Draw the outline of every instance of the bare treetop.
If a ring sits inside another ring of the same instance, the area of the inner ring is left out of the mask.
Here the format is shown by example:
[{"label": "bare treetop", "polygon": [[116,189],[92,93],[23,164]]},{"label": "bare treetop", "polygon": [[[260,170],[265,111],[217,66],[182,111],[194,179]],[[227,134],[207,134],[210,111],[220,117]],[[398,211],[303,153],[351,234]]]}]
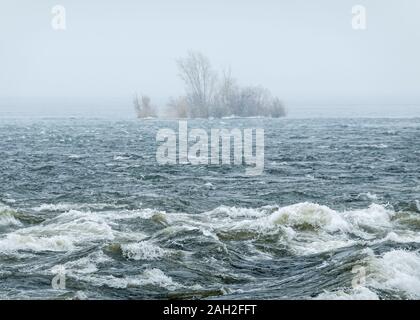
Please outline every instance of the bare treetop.
[{"label": "bare treetop", "polygon": [[190,51],[186,57],[177,60],[180,78],[184,81],[188,95],[188,101],[195,110],[192,110],[192,116],[195,116],[195,113],[208,116],[209,112],[209,108],[214,99],[217,76],[215,71],[213,70],[209,59],[199,52]]}]

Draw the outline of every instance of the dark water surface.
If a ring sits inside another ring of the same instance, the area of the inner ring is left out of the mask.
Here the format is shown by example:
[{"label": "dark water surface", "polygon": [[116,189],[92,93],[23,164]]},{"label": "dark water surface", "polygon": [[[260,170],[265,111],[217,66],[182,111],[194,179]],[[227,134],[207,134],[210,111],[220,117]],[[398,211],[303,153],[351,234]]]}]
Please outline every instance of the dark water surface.
[{"label": "dark water surface", "polygon": [[[162,166],[156,163],[156,132],[165,126],[177,130],[177,121],[74,119],[8,119],[0,119],[0,298],[94,298],[117,299],[165,298],[286,298],[299,299],[322,298],[389,298],[420,299],[420,119],[237,119],[188,121],[189,128],[265,128],[265,168],[262,176],[246,176],[243,166],[186,165]],[[52,289],[51,282],[58,268],[65,271],[66,289]],[[362,267],[366,276],[359,279],[355,268]]]}]

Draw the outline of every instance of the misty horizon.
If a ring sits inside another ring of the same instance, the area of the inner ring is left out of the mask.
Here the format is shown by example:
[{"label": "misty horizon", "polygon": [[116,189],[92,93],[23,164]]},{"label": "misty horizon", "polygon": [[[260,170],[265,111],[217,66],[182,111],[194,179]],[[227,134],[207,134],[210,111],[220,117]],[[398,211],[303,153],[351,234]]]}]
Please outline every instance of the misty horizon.
[{"label": "misty horizon", "polygon": [[[315,114],[320,106],[349,105],[420,105],[418,84],[420,44],[416,40],[420,34],[420,23],[417,18],[420,4],[412,2],[381,4],[371,0],[362,1],[367,11],[367,30],[353,30],[351,25],[353,1],[336,2],[329,0],[322,0],[322,6],[311,3],[267,0],[257,4],[250,1],[225,3],[220,2],[202,3],[185,0],[175,4],[165,1],[151,3],[127,1],[123,4],[105,4],[95,1],[88,3],[59,2],[66,10],[66,30],[54,30],[51,26],[53,0],[35,4],[25,0],[2,2],[0,25],[1,46],[0,55],[0,112],[25,112],[29,107],[33,112],[47,108],[67,114],[83,108],[133,111],[131,101],[134,92],[149,95],[156,105],[165,105],[168,99],[182,94],[183,86],[177,75],[176,60],[190,50],[197,50],[208,56],[216,69],[230,67],[239,83],[265,87],[282,100],[290,111],[301,106],[314,106]],[[11,19],[18,14],[19,19]]]},{"label": "misty horizon", "polygon": [[[53,99],[26,99],[26,101],[18,101],[11,99],[6,103],[0,104],[0,111],[1,117],[29,117],[33,118],[64,117],[112,118],[136,120],[136,114],[132,102],[132,96],[122,98],[114,98],[105,100],[90,98],[71,100],[59,98]],[[396,105],[392,104],[388,105],[381,104],[377,105],[359,105],[333,104],[329,105],[325,104],[286,104],[287,119],[300,118],[407,118],[420,117],[420,109],[419,105]]]}]

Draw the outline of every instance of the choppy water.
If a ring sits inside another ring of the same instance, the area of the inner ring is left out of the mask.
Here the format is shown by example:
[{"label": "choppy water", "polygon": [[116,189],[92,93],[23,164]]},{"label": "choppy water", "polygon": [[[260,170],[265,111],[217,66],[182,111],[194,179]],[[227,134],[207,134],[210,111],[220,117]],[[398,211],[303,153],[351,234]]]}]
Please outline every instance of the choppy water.
[{"label": "choppy water", "polygon": [[[420,140],[420,119],[277,119],[194,120],[189,122],[189,127],[215,127],[238,128],[261,127],[265,129],[265,170],[261,176],[247,177],[242,167],[216,166],[158,166],[155,159],[157,129],[164,127],[178,127],[175,121],[138,121],[62,119],[8,119],[0,120],[0,298],[104,298],[108,299],[177,298],[255,298],[259,299],[278,298],[305,299],[320,298],[389,298],[420,299]],[[66,273],[66,289],[56,290],[50,286],[56,267],[62,265]],[[353,289],[355,265],[366,269],[366,280]]]}]

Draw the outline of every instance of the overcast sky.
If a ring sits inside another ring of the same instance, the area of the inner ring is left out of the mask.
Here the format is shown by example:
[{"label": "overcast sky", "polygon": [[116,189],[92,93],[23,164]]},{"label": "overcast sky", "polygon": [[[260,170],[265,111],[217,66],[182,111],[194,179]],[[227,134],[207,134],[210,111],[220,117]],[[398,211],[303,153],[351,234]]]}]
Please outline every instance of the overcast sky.
[{"label": "overcast sky", "polygon": [[[106,102],[110,105],[130,101],[134,91],[149,94],[156,103],[164,103],[168,97],[182,94],[183,86],[177,76],[175,59],[184,55],[190,49],[200,51],[209,57],[215,68],[230,67],[241,84],[264,85],[289,104],[420,104],[420,1],[416,0],[257,0],[156,0],[150,1],[50,0],[0,0],[0,108],[42,100],[63,99],[63,105]],[[367,30],[352,30],[352,5],[363,4],[367,10]],[[51,26],[51,8],[58,3],[66,8],[66,31],[56,31]]]}]

